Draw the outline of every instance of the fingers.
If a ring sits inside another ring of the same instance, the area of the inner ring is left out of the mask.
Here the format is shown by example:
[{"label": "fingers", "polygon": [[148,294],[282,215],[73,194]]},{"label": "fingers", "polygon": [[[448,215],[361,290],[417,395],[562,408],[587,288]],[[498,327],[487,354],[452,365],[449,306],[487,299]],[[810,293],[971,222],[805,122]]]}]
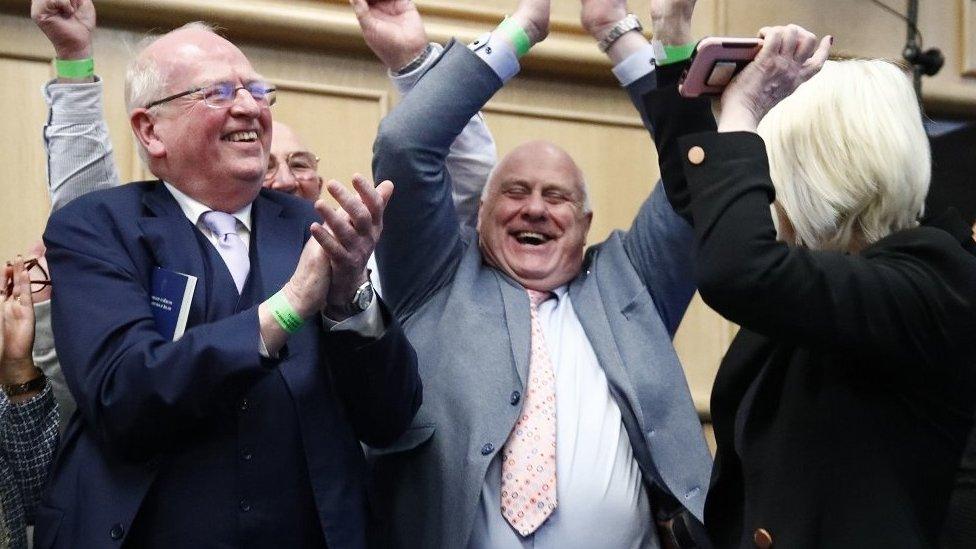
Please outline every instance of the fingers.
[{"label": "fingers", "polygon": [[369,6],[366,0],[349,0],[349,2],[352,7],[355,14],[357,18],[361,23],[368,18],[369,12]]},{"label": "fingers", "polygon": [[[323,218],[322,226],[336,238],[343,243],[351,245],[359,236],[357,232],[351,224],[347,214],[336,210],[330,207],[322,200],[316,202],[315,208]],[[343,255],[345,252],[345,248],[343,248]]]},{"label": "fingers", "polygon": [[312,236],[320,245],[325,251],[330,258],[339,258],[344,257],[348,254],[345,249],[336,239],[332,233],[321,224],[316,224],[311,225],[311,232]]},{"label": "fingers", "polygon": [[358,196],[350,191],[343,185],[335,180],[330,180],[327,185],[328,191],[336,200],[340,207],[347,215],[349,223],[354,227],[355,231],[361,234],[368,234],[372,229],[374,222],[373,217],[362,199]]},{"label": "fingers", "polygon": [[25,262],[23,257],[18,254],[17,260],[13,268],[13,293],[14,299],[19,305],[32,307],[29,276],[25,266]]},{"label": "fingers", "polygon": [[833,35],[828,35],[821,40],[819,46],[809,59],[805,61],[801,70],[806,81],[820,71],[829,56],[830,49],[833,43]]}]

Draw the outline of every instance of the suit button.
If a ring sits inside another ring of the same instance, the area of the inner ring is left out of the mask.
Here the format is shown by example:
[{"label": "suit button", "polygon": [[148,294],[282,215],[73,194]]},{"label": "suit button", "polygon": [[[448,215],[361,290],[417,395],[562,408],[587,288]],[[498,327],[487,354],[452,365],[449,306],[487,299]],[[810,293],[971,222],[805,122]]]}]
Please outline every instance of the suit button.
[{"label": "suit button", "polygon": [[521,395],[519,391],[514,391],[511,393],[510,400],[510,404],[513,406],[517,405],[520,401]]},{"label": "suit button", "polygon": [[113,525],[110,531],[110,537],[114,540],[119,540],[123,537],[124,533],[124,528],[121,523],[117,523]]},{"label": "suit button", "polygon": [[241,412],[247,411],[249,408],[249,402],[247,398],[242,398],[239,403],[239,408]]},{"label": "suit button", "polygon": [[705,153],[701,146],[695,146],[690,148],[688,152],[688,159],[691,164],[698,165],[704,161],[705,157]]},{"label": "suit button", "polygon": [[242,459],[246,461],[250,461],[253,457],[251,452],[249,448],[246,448],[242,450],[241,455]]},{"label": "suit button", "polygon": [[251,506],[247,499],[242,498],[239,503],[239,504],[241,511],[245,512],[249,512],[251,510]]},{"label": "suit button", "polygon": [[771,535],[765,528],[757,528],[754,533],[754,540],[755,546],[759,549],[770,549],[773,545],[773,540]]},{"label": "suit button", "polygon": [[486,456],[490,454],[494,451],[494,447],[491,443],[487,443],[485,444],[484,444],[481,450],[481,454]]}]

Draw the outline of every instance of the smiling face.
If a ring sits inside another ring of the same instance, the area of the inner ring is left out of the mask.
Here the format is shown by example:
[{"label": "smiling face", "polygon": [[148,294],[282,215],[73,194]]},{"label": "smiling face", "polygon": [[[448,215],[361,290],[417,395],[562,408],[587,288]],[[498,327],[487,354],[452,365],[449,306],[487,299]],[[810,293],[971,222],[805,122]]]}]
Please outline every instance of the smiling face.
[{"label": "smiling face", "polygon": [[287,160],[294,153],[307,153],[301,156],[314,157],[299,137],[291,128],[284,124],[276,121],[273,126],[274,130],[274,137],[271,144],[271,155],[273,162],[277,167],[271,177],[265,179],[264,183],[265,187],[291,194],[313,202],[320,197],[323,181],[316,169],[306,170],[298,170],[294,165],[290,166]]},{"label": "smiling face", "polygon": [[548,291],[563,285],[576,276],[581,269],[585,242],[593,215],[585,209],[585,190],[581,171],[565,151],[548,142],[535,141],[522,145],[503,158],[493,172],[480,207],[478,221],[479,245],[485,260],[529,289]]},{"label": "smiling face", "polygon": [[[188,195],[216,210],[232,212],[253,201],[260,189],[267,166],[272,134],[270,109],[257,103],[246,90],[239,90],[232,105],[225,108],[211,108],[195,93],[149,109],[137,107],[130,114],[133,128],[145,149],[151,171]],[[261,79],[242,52],[226,40],[212,33],[197,29],[182,29],[165,35],[143,50],[140,56],[155,65],[166,84],[165,89],[158,90],[158,99],[209,83],[226,81],[242,85]]]}]

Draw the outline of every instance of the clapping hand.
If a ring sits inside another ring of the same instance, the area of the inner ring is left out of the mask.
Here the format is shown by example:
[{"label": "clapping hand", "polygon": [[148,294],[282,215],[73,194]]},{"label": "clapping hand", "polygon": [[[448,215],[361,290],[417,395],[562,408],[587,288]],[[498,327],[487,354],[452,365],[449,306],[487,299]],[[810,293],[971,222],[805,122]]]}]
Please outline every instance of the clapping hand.
[{"label": "clapping hand", "polygon": [[353,176],[354,193],[334,179],[327,182],[327,189],[339,204],[334,210],[321,200],[315,203],[316,210],[323,216],[323,223],[312,225],[312,234],[331,259],[332,281],[326,301],[326,315],[333,320],[341,321],[355,312],[350,309],[355,292],[367,279],[366,264],[378,241],[383,229],[383,212],[393,192],[393,183],[386,180],[375,188],[367,177],[357,174]]}]

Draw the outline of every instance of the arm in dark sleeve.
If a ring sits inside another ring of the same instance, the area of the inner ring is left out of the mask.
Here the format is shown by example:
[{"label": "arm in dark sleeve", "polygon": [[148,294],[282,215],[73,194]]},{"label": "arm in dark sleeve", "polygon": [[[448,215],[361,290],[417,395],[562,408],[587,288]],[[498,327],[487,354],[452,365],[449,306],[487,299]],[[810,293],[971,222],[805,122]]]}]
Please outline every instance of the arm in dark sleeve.
[{"label": "arm in dark sleeve", "polygon": [[763,141],[756,133],[707,133],[683,137],[680,148],[703,147],[705,159],[698,165],[685,160],[698,245],[698,284],[704,300],[723,316],[747,328],[774,337],[889,355],[900,363],[908,360],[931,364],[974,329],[972,310],[974,259],[950,233],[928,227],[898,232],[856,254],[791,247],[777,240],[769,206],[775,198]]},{"label": "arm in dark sleeve", "polygon": [[385,327],[384,332],[378,337],[364,337],[359,332],[345,330],[330,332],[326,335],[323,348],[331,365],[338,393],[342,396],[350,421],[359,439],[372,447],[380,448],[390,444],[409,426],[422,401],[422,385],[418,372],[416,355],[398,323],[381,300],[379,304]]},{"label": "arm in dark sleeve", "polygon": [[9,401],[5,394],[0,396],[0,453],[13,473],[15,486],[19,493],[26,523],[32,524],[34,512],[47,481],[48,475],[59,441],[58,427],[59,415],[51,384],[47,383],[41,393],[25,402],[15,404]]},{"label": "arm in dark sleeve", "polygon": [[682,136],[698,132],[714,130],[716,126],[709,98],[683,98],[678,92],[678,83],[683,72],[691,63],[686,62],[660,67],[648,75],[627,87],[628,91],[644,122],[651,134],[658,153],[661,176],[669,200],[679,215],[692,222],[688,192],[682,164],[682,153],[677,140]]},{"label": "arm in dark sleeve", "polygon": [[388,179],[394,182],[395,190],[384,214],[384,231],[376,250],[384,296],[396,317],[402,318],[414,310],[451,277],[463,250],[458,220],[452,200],[452,190],[445,162],[452,144],[471,119],[503,84],[489,66],[463,45],[453,42],[413,89],[381,123],[374,146],[373,172],[376,182]]},{"label": "arm in dark sleeve", "polygon": [[714,121],[707,101],[689,100],[680,97],[677,92],[677,80],[686,64],[660,67],[626,87],[630,96],[653,138],[659,154],[663,185],[658,185],[642,206],[624,240],[625,248],[631,261],[653,299],[658,311],[672,335],[676,332],[695,290],[693,271],[693,259],[694,237],[687,208],[686,184],[679,156],[677,138],[689,127],[714,128]]}]

